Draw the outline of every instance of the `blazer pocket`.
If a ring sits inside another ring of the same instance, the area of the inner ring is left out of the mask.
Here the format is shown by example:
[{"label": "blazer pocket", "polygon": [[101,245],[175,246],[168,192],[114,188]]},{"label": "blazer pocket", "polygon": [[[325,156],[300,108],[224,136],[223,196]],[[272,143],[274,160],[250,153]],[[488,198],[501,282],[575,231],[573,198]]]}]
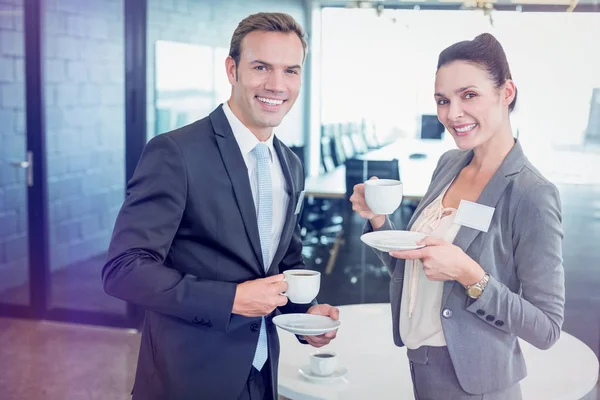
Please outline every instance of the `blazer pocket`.
[{"label": "blazer pocket", "polygon": [[393,272],[391,276],[391,280],[396,283],[398,282],[402,282],[404,279],[404,268],[402,268],[397,264],[399,264],[397,259],[394,268]]},{"label": "blazer pocket", "polygon": [[389,287],[389,293],[392,310],[393,318],[395,315],[399,315],[401,295],[403,286],[403,279],[397,280],[392,278]]}]

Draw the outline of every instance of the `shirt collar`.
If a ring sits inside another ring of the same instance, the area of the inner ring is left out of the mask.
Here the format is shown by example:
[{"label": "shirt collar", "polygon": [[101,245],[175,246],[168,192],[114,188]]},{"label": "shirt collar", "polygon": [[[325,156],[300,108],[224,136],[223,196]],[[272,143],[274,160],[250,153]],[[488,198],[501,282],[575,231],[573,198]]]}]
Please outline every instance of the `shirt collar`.
[{"label": "shirt collar", "polygon": [[[243,155],[245,156],[250,153],[259,142],[255,135],[238,119],[226,102],[223,102],[223,110],[232,130],[234,136]],[[274,147],[274,134],[271,134],[269,138],[264,142],[269,149],[272,163],[275,150]]]}]

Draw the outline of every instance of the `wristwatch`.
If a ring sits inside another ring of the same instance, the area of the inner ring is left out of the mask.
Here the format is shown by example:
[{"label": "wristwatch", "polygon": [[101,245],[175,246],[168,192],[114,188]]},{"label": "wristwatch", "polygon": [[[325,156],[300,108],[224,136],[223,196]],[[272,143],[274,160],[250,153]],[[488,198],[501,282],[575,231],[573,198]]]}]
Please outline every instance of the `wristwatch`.
[{"label": "wristwatch", "polygon": [[482,279],[478,282],[472,285],[467,286],[466,289],[466,293],[470,298],[477,299],[481,296],[489,280],[490,276],[487,272],[485,274]]}]

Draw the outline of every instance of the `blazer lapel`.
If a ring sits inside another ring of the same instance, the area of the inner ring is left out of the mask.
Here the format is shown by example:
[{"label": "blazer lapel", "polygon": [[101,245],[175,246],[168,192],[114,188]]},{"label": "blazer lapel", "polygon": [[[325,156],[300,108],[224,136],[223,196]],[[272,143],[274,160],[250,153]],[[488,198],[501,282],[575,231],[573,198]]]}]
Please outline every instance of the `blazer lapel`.
[{"label": "blazer lapel", "polygon": [[[476,203],[495,208],[502,195],[510,182],[508,177],[520,171],[524,165],[526,160],[521,147],[517,140],[515,144],[498,169],[487,184],[477,200]],[[478,235],[482,233],[481,231],[471,228],[465,226],[461,226],[453,243],[466,252],[469,247]],[[442,305],[446,301],[456,281],[446,281],[443,290]]]},{"label": "blazer lapel", "polygon": [[288,205],[284,215],[284,224],[279,244],[272,263],[269,267],[269,269],[278,264],[283,257],[288,248],[287,244],[290,236],[293,232],[295,225],[293,215],[296,200],[295,196],[296,190],[292,177],[289,159],[280,142],[277,137],[274,137],[273,143],[282,168],[283,173],[286,183],[286,190],[289,196]]},{"label": "blazer lapel", "polygon": [[261,268],[260,274],[264,276],[264,267],[260,243],[260,239],[257,222],[257,218],[246,165],[236,140],[221,106],[220,106],[210,114],[210,119],[214,128],[216,141],[226,170],[233,187],[235,198],[239,208],[246,232],[256,257],[258,264]]}]

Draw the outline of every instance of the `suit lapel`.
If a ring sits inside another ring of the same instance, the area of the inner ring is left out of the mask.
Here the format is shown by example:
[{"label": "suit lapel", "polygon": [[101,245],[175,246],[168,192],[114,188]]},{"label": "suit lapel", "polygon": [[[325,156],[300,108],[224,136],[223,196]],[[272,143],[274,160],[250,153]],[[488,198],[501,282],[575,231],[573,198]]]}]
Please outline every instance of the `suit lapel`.
[{"label": "suit lapel", "polygon": [[[515,140],[515,144],[500,166],[485,187],[476,202],[476,203],[495,208],[497,204],[510,182],[508,177],[519,172],[525,164],[526,160],[519,142]],[[461,226],[453,243],[460,248],[466,253],[469,247],[478,235],[482,233],[481,231],[471,228],[465,226]],[[442,305],[446,301],[456,281],[446,281],[443,290]]]},{"label": "suit lapel", "polygon": [[288,192],[289,198],[287,209],[284,214],[284,224],[279,244],[272,262],[270,268],[278,264],[283,257],[288,247],[289,237],[293,232],[295,225],[293,215],[296,200],[295,196],[296,190],[292,177],[290,163],[286,151],[284,151],[283,146],[276,136],[274,138],[273,143],[281,166],[286,183],[286,191]]},{"label": "suit lapel", "polygon": [[226,170],[232,185],[235,197],[245,228],[246,233],[250,242],[258,263],[262,270],[258,271],[262,276],[264,273],[264,268],[260,244],[260,240],[257,222],[257,218],[246,165],[236,140],[221,106],[210,114],[210,119],[214,128],[216,141]]}]

